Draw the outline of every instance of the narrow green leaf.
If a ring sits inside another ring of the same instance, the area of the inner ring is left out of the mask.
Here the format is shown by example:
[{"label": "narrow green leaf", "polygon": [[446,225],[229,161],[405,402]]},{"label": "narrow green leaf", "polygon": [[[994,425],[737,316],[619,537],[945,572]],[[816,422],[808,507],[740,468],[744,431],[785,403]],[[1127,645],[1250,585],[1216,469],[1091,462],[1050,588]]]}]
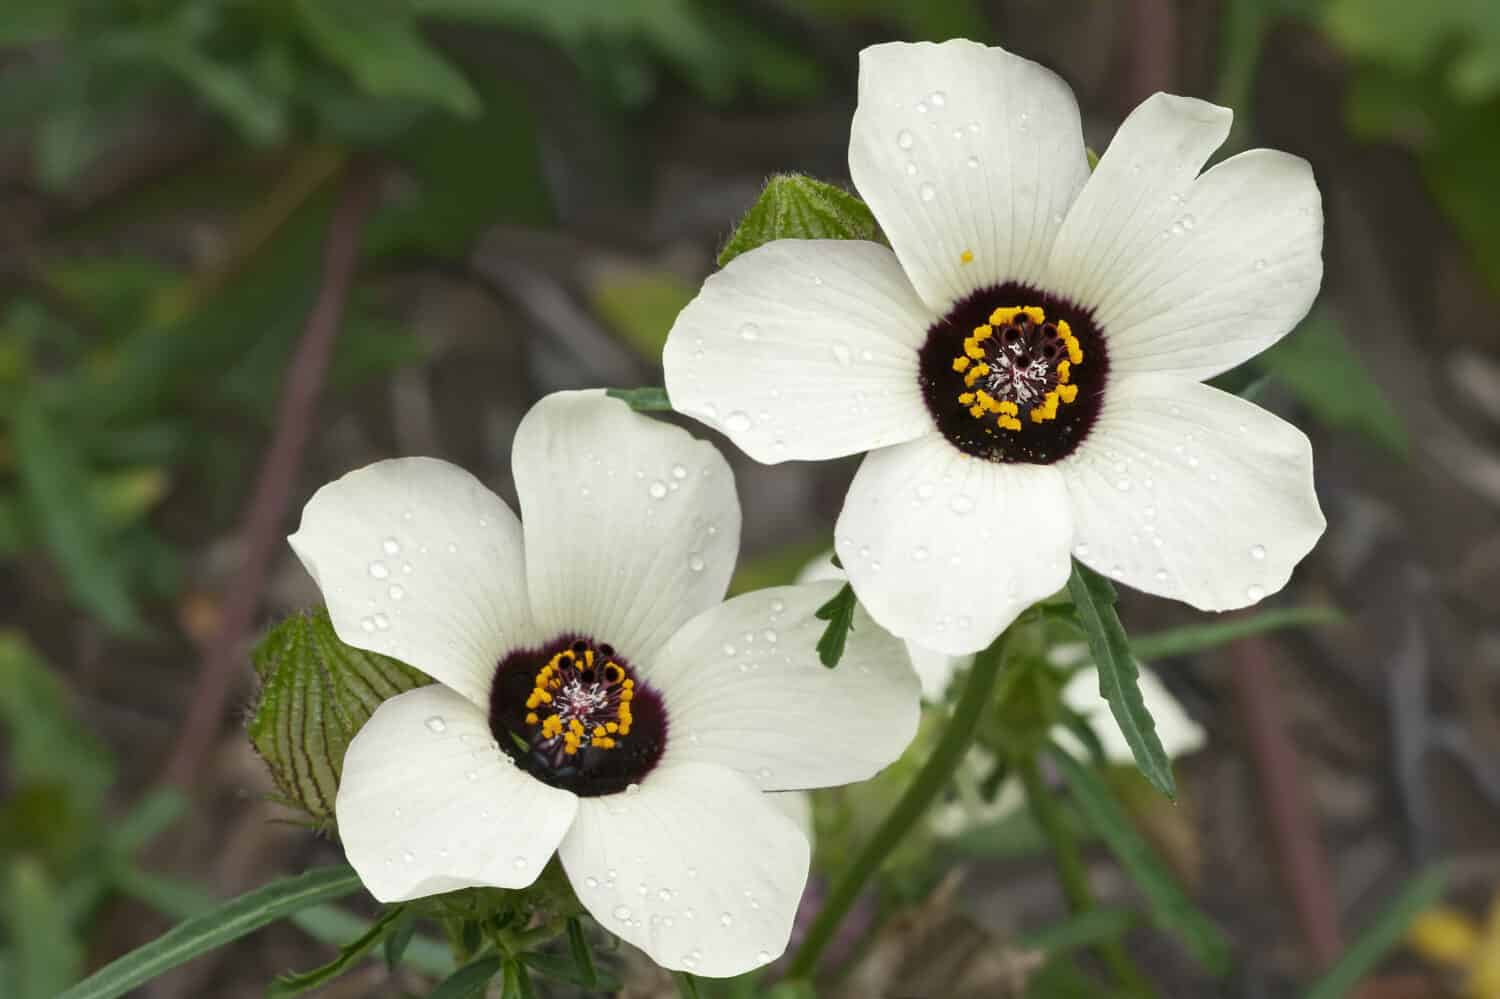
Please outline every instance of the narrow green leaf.
[{"label": "narrow green leaf", "polygon": [[846,582],[832,598],[815,611],[815,618],[829,622],[815,647],[820,660],[826,668],[834,668],[843,656],[849,631],[853,629],[853,619],[857,601],[851,586]]},{"label": "narrow green leaf", "polygon": [[1148,901],[1153,921],[1164,930],[1176,934],[1201,964],[1215,974],[1221,974],[1227,969],[1229,958],[1228,943],[1218,928],[1198,910],[1177,883],[1166,866],[1136,829],[1095,772],[1054,747],[1050,753],[1072,792],[1078,808],[1086,821],[1100,836]]},{"label": "narrow green leaf", "polygon": [[1336,608],[1307,606],[1288,608],[1272,608],[1249,615],[1222,619],[1199,625],[1189,625],[1133,637],[1129,641],[1131,651],[1138,660],[1147,661],[1186,655],[1230,643],[1249,636],[1284,629],[1339,623],[1345,619]]},{"label": "narrow green leaf", "polygon": [[1126,634],[1114,608],[1116,593],[1109,581],[1075,560],[1068,585],[1078,619],[1084,630],[1092,657],[1098,669],[1101,691],[1142,773],[1152,785],[1170,798],[1176,796],[1170,761],[1155,730],[1155,723],[1145,705],[1139,687],[1139,672]]},{"label": "narrow green leaf", "polygon": [[186,813],[188,805],[186,796],[177,788],[157,788],[144,795],[124,818],[110,832],[110,846],[122,856],[131,856],[173,825]]},{"label": "narrow green leaf", "polygon": [[388,970],[394,971],[399,967],[415,934],[417,923],[414,912],[409,908],[403,908],[396,924],[385,938],[383,947],[385,962]]},{"label": "narrow green leaf", "polygon": [[429,995],[429,999],[470,999],[481,991],[495,976],[502,968],[502,959],[493,955],[472,962],[459,969],[437,986]]},{"label": "narrow green leaf", "polygon": [[756,203],[743,218],[720,253],[717,262],[721,268],[741,254],[770,242],[781,239],[844,239],[873,240],[878,238],[878,227],[872,213],[860,199],[841,189],[800,174],[784,174],[771,177]]},{"label": "narrow green leaf", "polygon": [[481,101],[464,76],[422,38],[415,20],[405,5],[373,4],[363,0],[299,0],[294,5],[311,43],[348,73],[362,89],[374,97],[421,100],[465,116],[477,115]]},{"label": "narrow green leaf", "polygon": [[279,976],[268,989],[270,999],[286,999],[320,987],[348,972],[361,958],[381,942],[394,928],[398,920],[408,913],[405,904],[387,908],[363,935],[342,948],[334,959],[321,967],[305,972]]},{"label": "narrow green leaf", "polygon": [[377,707],[389,698],[430,682],[426,676],[394,659],[350,647],[339,640],[324,609],[293,615],[275,626],[257,645],[252,657],[260,682],[259,696],[247,728],[250,740],[269,768],[281,795],[305,809],[315,820],[330,824],[344,754],[350,741]]},{"label": "narrow green leaf", "polygon": [[18,405],[12,427],[16,466],[28,505],[29,518],[39,529],[77,599],[113,630],[128,634],[141,633],[143,626],[128,586],[123,563],[115,557],[107,538],[105,516],[94,504],[89,471],[77,441],[56,426],[35,397],[25,397]]},{"label": "narrow green leaf", "polygon": [[531,970],[540,976],[608,994],[623,988],[621,981],[606,968],[591,964],[593,975],[591,980],[580,966],[576,957],[540,952],[532,952],[524,955],[523,959]]},{"label": "narrow green leaf", "polygon": [[0,922],[14,951],[16,978],[13,982],[0,981],[0,986],[9,996],[13,987],[15,999],[53,999],[82,969],[84,958],[83,943],[68,924],[65,907],[61,902],[60,891],[40,862],[22,854],[13,858],[0,883]]},{"label": "narrow green leaf", "polygon": [[1332,427],[1357,431],[1402,458],[1409,454],[1409,439],[1402,413],[1378,384],[1330,311],[1316,309],[1290,334],[1257,358],[1256,364],[1288,388],[1316,418]]},{"label": "narrow green leaf", "polygon": [[687,972],[674,972],[673,977],[678,987],[679,995],[684,999],[700,999],[700,992],[695,977]]},{"label": "narrow green leaf", "polygon": [[635,389],[621,389],[613,388],[605,390],[607,396],[619,399],[636,411],[643,412],[671,411],[672,406],[664,388],[649,386]]},{"label": "narrow green leaf", "polygon": [[582,978],[581,984],[593,988],[598,982],[598,974],[592,956],[591,950],[585,935],[581,921],[576,917],[568,920],[567,930],[570,952]]},{"label": "narrow green leaf", "polygon": [[46,786],[57,787],[76,813],[86,813],[97,807],[114,781],[114,764],[108,751],[73,714],[59,672],[54,671],[19,633],[0,629],[0,733],[4,734],[8,752],[6,768],[13,787]]},{"label": "narrow green leaf", "polygon": [[187,920],[155,940],[123,956],[60,995],[57,999],[114,999],[188,961],[312,905],[347,896],[361,890],[359,878],[347,864],[314,869],[273,883],[229,901],[201,916]]},{"label": "narrow green leaf", "polygon": [[1121,908],[1099,908],[1078,913],[1058,924],[1020,937],[1018,942],[1024,949],[1040,951],[1051,956],[1089,947],[1122,936],[1135,921],[1135,913]]},{"label": "narrow green leaf", "polygon": [[1446,869],[1440,867],[1425,871],[1413,877],[1349,947],[1339,961],[1316,982],[1306,995],[1306,999],[1340,999],[1352,992],[1362,979],[1377,966],[1400,940],[1415,917],[1438,901],[1444,893],[1448,879]]}]

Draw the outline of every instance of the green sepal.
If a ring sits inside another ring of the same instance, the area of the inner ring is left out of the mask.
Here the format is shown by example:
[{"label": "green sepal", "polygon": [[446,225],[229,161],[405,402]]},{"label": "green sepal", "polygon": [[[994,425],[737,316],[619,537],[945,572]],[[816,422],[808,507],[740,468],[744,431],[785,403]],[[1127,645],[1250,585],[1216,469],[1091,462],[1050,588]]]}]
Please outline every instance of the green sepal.
[{"label": "green sepal", "polygon": [[394,659],[354,648],[338,640],[325,609],[293,615],[271,629],[257,646],[252,657],[260,682],[259,696],[247,727],[250,740],[269,768],[283,798],[306,811],[320,826],[331,828],[334,821],[334,803],[347,744],[384,700],[431,682],[424,674]]},{"label": "green sepal", "polygon": [[757,202],[745,215],[719,254],[717,262],[721,268],[739,255],[773,241],[783,239],[835,239],[874,240],[879,238],[879,229],[871,211],[859,198],[835,186],[798,174],[781,174],[770,178]]}]

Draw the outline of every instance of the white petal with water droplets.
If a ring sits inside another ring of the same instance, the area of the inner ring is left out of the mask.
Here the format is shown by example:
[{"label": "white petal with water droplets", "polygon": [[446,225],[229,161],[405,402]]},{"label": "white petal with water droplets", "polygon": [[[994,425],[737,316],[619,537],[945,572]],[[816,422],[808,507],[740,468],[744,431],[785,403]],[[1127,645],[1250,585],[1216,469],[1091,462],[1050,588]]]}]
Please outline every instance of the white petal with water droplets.
[{"label": "white petal with water droplets", "polygon": [[554,393],[530,409],[516,433],[511,460],[524,523],[527,580],[537,626],[546,638],[576,632],[615,646],[628,661],[642,665],[681,624],[723,599],[738,549],[740,514],[731,471],[721,454],[711,445],[668,423],[639,414],[599,391]]},{"label": "white petal with water droplets", "polygon": [[448,463],[427,457],[377,461],[320,488],[304,508],[301,525],[288,541],[319,586],[339,637],[350,645],[399,658],[485,707],[496,663],[505,650],[535,640],[526,592],[520,525],[511,510],[473,475]]},{"label": "white petal with water droplets", "polygon": [[794,822],[741,775],[725,768],[694,762],[665,763],[653,771],[634,793],[581,799],[577,820],[560,847],[561,860],[579,899],[604,928],[640,948],[664,968],[713,977],[730,977],[764,965],[784,953],[808,873],[810,844]]},{"label": "white petal with water droplets", "polygon": [[402,901],[473,886],[520,888],[532,883],[550,859],[575,817],[577,797],[541,783],[517,768],[493,742],[484,713],[455,692],[435,684],[402,694],[383,703],[351,742],[345,756],[336,807],[339,834],[349,861],[373,896],[383,902]]},{"label": "white petal with water droplets", "polygon": [[756,460],[767,463],[837,457],[911,439],[931,427],[917,383],[917,351],[934,319],[917,298],[890,249],[868,241],[780,240],[741,255],[707,280],[698,296],[677,316],[663,355],[666,384],[674,408],[719,429]]},{"label": "white petal with water droplets", "polygon": [[1089,175],[1077,104],[1068,86],[1051,70],[1005,51],[961,39],[942,43],[890,43],[866,48],[861,54],[858,104],[851,131],[849,162],[854,183],[871,208],[923,300],[938,314],[976,289],[1008,281],[1037,284],[1060,224]]},{"label": "white petal with water droplets", "polygon": [[919,685],[903,643],[873,623],[863,609],[858,610],[840,664],[831,670],[820,663],[815,647],[827,624],[813,614],[840,589],[838,582],[830,581],[746,593],[696,617],[670,640],[647,671],[647,679],[663,694],[670,723],[668,758],[709,762],[737,769],[767,791],[835,786],[868,778],[899,757],[914,734],[918,719]]},{"label": "white petal with water droplets", "polygon": [[1077,528],[1077,557],[1101,573],[1140,590],[1185,601],[1202,610],[1231,610],[1252,604],[1283,587],[1297,563],[1311,550],[1326,526],[1314,490],[1311,445],[1302,431],[1255,405],[1211,387],[1165,375],[1135,375],[1112,384],[1096,427],[1077,453],[1056,466],[1065,479]]},{"label": "white petal with water droplets", "polygon": [[868,455],[855,476],[835,529],[836,549],[861,602],[881,625],[899,635],[933,650],[959,655],[983,649],[1028,606],[1062,587],[1069,575],[1073,528],[1063,481],[1054,466],[994,463],[962,454],[937,434]]},{"label": "white petal with water droplets", "polygon": [[[1155,723],[1157,734],[1168,757],[1173,759],[1196,752],[1206,743],[1206,733],[1169,691],[1152,668],[1141,666],[1138,686],[1145,706]],[[1100,693],[1098,670],[1091,665],[1075,672],[1062,691],[1062,700],[1069,708],[1085,717],[1098,737],[1108,761],[1125,766],[1134,766],[1134,754],[1111,714],[1107,702]],[[1075,755],[1084,756],[1087,751],[1066,726],[1060,725],[1052,731],[1052,738]]]}]

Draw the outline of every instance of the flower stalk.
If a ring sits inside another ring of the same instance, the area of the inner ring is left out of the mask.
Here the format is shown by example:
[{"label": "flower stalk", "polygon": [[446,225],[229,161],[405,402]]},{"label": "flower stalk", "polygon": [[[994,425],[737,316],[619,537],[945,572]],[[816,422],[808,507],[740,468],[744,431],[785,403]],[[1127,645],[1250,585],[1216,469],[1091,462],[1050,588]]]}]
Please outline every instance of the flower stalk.
[{"label": "flower stalk", "polygon": [[834,886],[788,969],[788,978],[811,977],[822,954],[868,881],[945,787],[973,743],[979,721],[992,696],[1005,661],[1009,630],[976,656],[947,727],[934,750],[903,795]]}]

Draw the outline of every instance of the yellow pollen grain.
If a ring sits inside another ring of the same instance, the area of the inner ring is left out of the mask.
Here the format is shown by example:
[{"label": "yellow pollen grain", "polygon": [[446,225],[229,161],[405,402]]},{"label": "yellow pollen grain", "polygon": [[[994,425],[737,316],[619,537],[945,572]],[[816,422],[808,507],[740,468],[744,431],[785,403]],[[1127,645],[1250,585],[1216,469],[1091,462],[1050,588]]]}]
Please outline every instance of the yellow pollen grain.
[{"label": "yellow pollen grain", "polygon": [[1073,403],[1078,395],[1078,386],[1075,384],[1065,384],[1059,386],[1056,390],[1058,397],[1065,403]]},{"label": "yellow pollen grain", "polygon": [[1067,360],[1059,361],[1056,369],[1059,383],[1064,384],[1068,383],[1070,379],[1071,362]]},{"label": "yellow pollen grain", "polygon": [[968,406],[973,404],[975,400],[975,393],[971,392],[965,392],[958,395],[958,400],[961,405]]},{"label": "yellow pollen grain", "polygon": [[526,723],[534,725],[538,723],[539,719],[537,714],[534,712],[529,712],[525,717]]},{"label": "yellow pollen grain", "polygon": [[982,378],[990,373],[990,367],[986,364],[982,362],[973,366],[967,373],[964,378],[965,385],[971,388]]},{"label": "yellow pollen grain", "polygon": [[963,264],[973,263],[974,255],[971,250],[965,249],[960,255],[960,259]]},{"label": "yellow pollen grain", "polygon": [[954,357],[952,365],[954,371],[961,373],[970,365],[970,359],[966,356]]},{"label": "yellow pollen grain", "polygon": [[1000,415],[998,422],[999,426],[1004,430],[1018,431],[1022,429],[1022,425],[1019,420],[1013,416],[1007,415]]},{"label": "yellow pollen grain", "polygon": [[998,412],[1011,416],[1017,416],[1019,413],[1019,409],[1016,403],[1010,400],[1005,400],[999,403]]},{"label": "yellow pollen grain", "polygon": [[1080,346],[1076,338],[1070,337],[1065,340],[1066,343],[1070,362],[1075,365],[1080,364],[1084,356]]}]

